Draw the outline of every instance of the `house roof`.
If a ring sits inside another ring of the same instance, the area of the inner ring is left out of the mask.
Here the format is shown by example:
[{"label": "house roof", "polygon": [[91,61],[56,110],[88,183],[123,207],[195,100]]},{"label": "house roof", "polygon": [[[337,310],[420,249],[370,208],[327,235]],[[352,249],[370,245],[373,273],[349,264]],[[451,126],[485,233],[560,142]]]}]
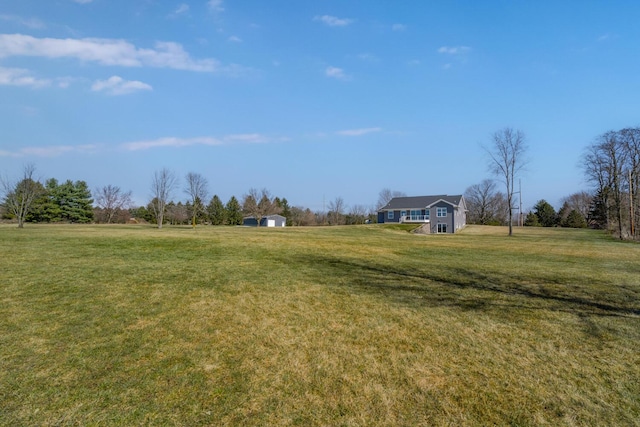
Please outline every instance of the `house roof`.
[{"label": "house roof", "polygon": [[[272,214],[274,215],[270,215],[262,216],[261,219],[274,219],[278,218],[281,219],[286,220],[286,217],[276,214]],[[248,217],[243,217],[243,221],[245,219],[255,219],[255,217],[253,216],[246,216]]]},{"label": "house roof", "polygon": [[441,201],[449,204],[455,207],[460,207],[461,203],[463,203],[463,195],[455,195],[451,196],[447,195],[435,195],[431,196],[401,197],[396,197],[392,199],[384,206],[379,210],[422,209],[432,206]]}]

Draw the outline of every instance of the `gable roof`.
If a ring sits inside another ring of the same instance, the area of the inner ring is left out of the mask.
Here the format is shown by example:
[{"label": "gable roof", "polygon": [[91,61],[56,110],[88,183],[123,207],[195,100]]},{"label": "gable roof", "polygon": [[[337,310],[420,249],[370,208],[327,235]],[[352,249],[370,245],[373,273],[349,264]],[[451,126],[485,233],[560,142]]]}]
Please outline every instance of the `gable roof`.
[{"label": "gable roof", "polygon": [[[266,215],[261,217],[261,219],[279,219],[286,220],[286,217],[277,214],[274,214],[270,215]],[[248,217],[243,217],[243,219],[256,219],[255,216],[246,216]]]},{"label": "gable roof", "polygon": [[380,210],[422,209],[430,207],[441,201],[451,205],[454,207],[461,207],[465,209],[463,195],[455,195],[451,196],[447,195],[435,195],[433,196],[398,197],[396,197],[390,200],[386,205],[379,209]]}]

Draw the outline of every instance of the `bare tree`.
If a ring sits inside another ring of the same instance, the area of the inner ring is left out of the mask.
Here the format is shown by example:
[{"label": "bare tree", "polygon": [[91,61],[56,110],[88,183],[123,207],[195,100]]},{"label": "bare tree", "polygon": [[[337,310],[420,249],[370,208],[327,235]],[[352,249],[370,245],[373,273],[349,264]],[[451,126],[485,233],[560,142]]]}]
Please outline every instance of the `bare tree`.
[{"label": "bare tree", "polygon": [[629,199],[630,233],[632,238],[637,238],[640,234],[640,141],[640,127],[634,128],[627,128],[620,131],[620,135],[626,154],[626,158],[627,162],[625,178],[627,181],[627,187]]},{"label": "bare tree", "polygon": [[124,209],[128,209],[132,205],[131,195],[131,191],[124,192],[117,186],[108,185],[103,187],[99,188],[94,191],[94,201],[97,207],[101,209],[107,223],[111,223],[114,215],[118,212]]},{"label": "bare tree", "polygon": [[586,219],[589,215],[589,211],[593,200],[593,196],[587,192],[583,191],[581,192],[574,193],[566,197],[562,198],[562,204],[567,206],[568,213],[575,209],[578,212]]},{"label": "bare tree", "polygon": [[189,172],[186,176],[187,185],[186,185],[185,192],[189,195],[192,206],[192,227],[196,228],[196,219],[199,212],[205,212],[205,207],[204,202],[208,195],[208,188],[207,190],[208,182],[201,174]]},{"label": "bare tree", "polygon": [[262,217],[280,212],[280,209],[275,202],[269,191],[265,188],[259,191],[255,188],[251,188],[248,193],[244,195],[243,202],[243,210],[247,215],[256,218],[257,223],[259,227]]},{"label": "bare tree", "polygon": [[307,226],[316,225],[316,218],[313,212],[308,208],[295,206],[291,208],[291,215],[292,225],[297,226]]},{"label": "bare tree", "polygon": [[349,210],[347,217],[347,224],[362,224],[366,223],[368,210],[366,206],[357,204],[352,206]]},{"label": "bare tree", "polygon": [[388,188],[385,188],[380,191],[377,204],[377,211],[383,207],[392,199],[396,197],[407,197],[406,193],[399,191],[393,191]]},{"label": "bare tree", "polygon": [[330,225],[340,225],[344,224],[344,213],[346,206],[344,201],[341,197],[337,197],[329,203],[328,210],[329,208],[328,216],[328,220]]},{"label": "bare tree", "polygon": [[171,202],[166,205],[166,210],[165,215],[168,222],[172,225],[184,224],[188,222],[189,218],[189,214],[186,206],[180,202],[177,204]]},{"label": "bare tree", "polygon": [[40,182],[34,179],[35,167],[33,164],[28,164],[23,167],[22,177],[18,182],[14,182],[6,178],[2,178],[1,182],[4,195],[4,203],[5,207],[9,213],[15,216],[18,222],[18,227],[23,229],[26,216],[28,215],[34,201],[44,192],[44,188]]},{"label": "bare tree", "polygon": [[587,152],[583,159],[583,164],[588,180],[596,185],[596,197],[604,206],[606,227],[609,228],[610,222],[609,210],[612,209],[615,215],[619,237],[623,240],[623,214],[624,210],[623,203],[623,194],[625,178],[625,170],[627,155],[619,133],[614,131],[609,131],[598,137],[595,143],[588,147]]},{"label": "bare tree", "polygon": [[163,224],[166,206],[170,199],[171,195],[178,183],[178,181],[174,173],[164,167],[163,169],[154,173],[151,190],[152,188],[153,199],[151,203],[157,220],[158,228],[161,229]]},{"label": "bare tree", "polygon": [[469,210],[468,217],[469,222],[483,225],[499,223],[503,223],[505,214],[503,213],[504,203],[504,195],[496,190],[496,184],[493,180],[485,179],[481,183],[473,185],[466,189],[464,196]]},{"label": "bare tree", "polygon": [[509,236],[513,235],[514,184],[516,175],[523,169],[526,164],[525,156],[527,149],[525,142],[525,136],[522,131],[509,128],[505,128],[494,133],[491,138],[492,142],[491,147],[485,149],[490,157],[489,168],[492,173],[500,178],[504,182],[506,189],[506,195],[508,206],[508,216]]}]

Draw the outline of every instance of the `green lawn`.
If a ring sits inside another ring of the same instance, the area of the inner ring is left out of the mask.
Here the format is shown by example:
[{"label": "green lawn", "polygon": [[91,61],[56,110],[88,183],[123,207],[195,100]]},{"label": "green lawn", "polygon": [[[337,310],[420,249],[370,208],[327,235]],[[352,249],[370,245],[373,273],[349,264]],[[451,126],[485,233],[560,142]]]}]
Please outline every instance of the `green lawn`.
[{"label": "green lawn", "polygon": [[232,227],[166,228],[159,230],[146,226],[48,226],[27,224],[24,229],[0,225],[0,425],[242,425],[357,426],[480,425],[549,426],[640,425],[640,245],[620,242],[592,230],[518,228],[511,239],[504,228],[469,227],[457,235],[415,235],[400,227],[372,226],[259,229]]}]

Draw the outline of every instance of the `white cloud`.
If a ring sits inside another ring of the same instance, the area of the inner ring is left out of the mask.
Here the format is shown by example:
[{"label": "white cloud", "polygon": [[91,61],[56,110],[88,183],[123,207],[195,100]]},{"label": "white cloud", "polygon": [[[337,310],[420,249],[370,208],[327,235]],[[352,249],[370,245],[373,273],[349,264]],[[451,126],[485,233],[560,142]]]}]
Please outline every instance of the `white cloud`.
[{"label": "white cloud", "polygon": [[336,67],[335,67],[330,66],[325,69],[325,74],[327,77],[334,78],[340,80],[349,80],[350,76],[345,73],[343,69]]},{"label": "white cloud", "polygon": [[356,129],[344,130],[336,132],[336,134],[344,136],[360,136],[372,133],[376,133],[382,131],[382,128],[378,127],[374,127],[372,128],[364,128]]},{"label": "white cloud", "polygon": [[97,80],[92,86],[91,90],[94,91],[99,92],[103,91],[110,95],[123,95],[142,90],[152,90],[151,86],[140,81],[127,81],[118,76],[113,76],[106,80]]},{"label": "white cloud", "polygon": [[215,138],[209,137],[185,138],[169,137],[159,138],[160,139],[139,141],[122,144],[122,148],[129,151],[137,151],[160,147],[182,147],[196,145],[208,145],[206,146],[222,145],[222,141]]},{"label": "white cloud", "polygon": [[209,8],[209,10],[216,13],[225,11],[224,10],[223,5],[223,0],[210,0],[206,3]]},{"label": "white cloud", "polygon": [[368,53],[362,53],[357,55],[357,58],[363,61],[372,62],[378,62],[379,60],[379,58],[372,54]]},{"label": "white cloud", "polygon": [[101,147],[97,145],[80,145],[76,146],[68,145],[60,145],[58,146],[25,147],[17,151],[0,150],[0,157],[24,157],[28,156],[37,157],[55,157],[66,153],[79,152],[94,152]]},{"label": "white cloud", "polygon": [[468,53],[471,49],[470,47],[464,46],[457,46],[453,47],[445,46],[441,46],[437,51],[438,53],[445,54],[455,55]]},{"label": "white cloud", "polygon": [[138,141],[122,144],[122,148],[129,151],[136,151],[162,147],[171,147],[176,148],[199,145],[206,146],[215,146],[237,144],[257,144],[288,141],[288,138],[275,138],[256,133],[249,134],[239,134],[227,135],[221,138],[211,137],[208,136],[204,137],[186,138],[172,137],[165,137],[153,140]]},{"label": "white cloud", "polygon": [[15,15],[0,14],[0,20],[11,22],[14,22],[27,27],[31,29],[42,29],[47,27],[43,22],[36,18],[25,19]]},{"label": "white cloud", "polygon": [[11,86],[25,86],[35,88],[37,88],[51,85],[51,81],[46,79],[37,79],[31,75],[30,71],[24,69],[0,67],[0,85]]},{"label": "white cloud", "polygon": [[173,12],[168,15],[169,18],[178,18],[181,16],[187,15],[190,9],[189,5],[185,3],[181,3]]},{"label": "white cloud", "polygon": [[598,37],[597,40],[598,42],[602,42],[614,40],[619,38],[620,37],[616,34],[607,33]]},{"label": "white cloud", "polygon": [[228,39],[228,41],[237,43],[241,43],[242,41],[242,39],[236,36],[230,36]]},{"label": "white cloud", "polygon": [[324,15],[320,16],[315,16],[312,20],[321,22],[329,26],[335,27],[336,26],[345,26],[349,25],[354,22],[354,20],[345,18],[340,18],[328,15]]},{"label": "white cloud", "polygon": [[392,30],[395,31],[404,31],[407,29],[407,25],[397,23],[392,25]]},{"label": "white cloud", "polygon": [[183,49],[182,45],[172,42],[156,42],[155,49],[139,48],[127,41],[115,39],[97,39],[93,38],[77,39],[36,38],[31,36],[18,34],[0,34],[0,58],[15,56],[26,56],[50,58],[72,58],[88,62],[96,62],[103,65],[131,67],[140,67],[144,66],[203,72],[214,72],[220,69],[219,62],[213,59],[194,59]]}]

